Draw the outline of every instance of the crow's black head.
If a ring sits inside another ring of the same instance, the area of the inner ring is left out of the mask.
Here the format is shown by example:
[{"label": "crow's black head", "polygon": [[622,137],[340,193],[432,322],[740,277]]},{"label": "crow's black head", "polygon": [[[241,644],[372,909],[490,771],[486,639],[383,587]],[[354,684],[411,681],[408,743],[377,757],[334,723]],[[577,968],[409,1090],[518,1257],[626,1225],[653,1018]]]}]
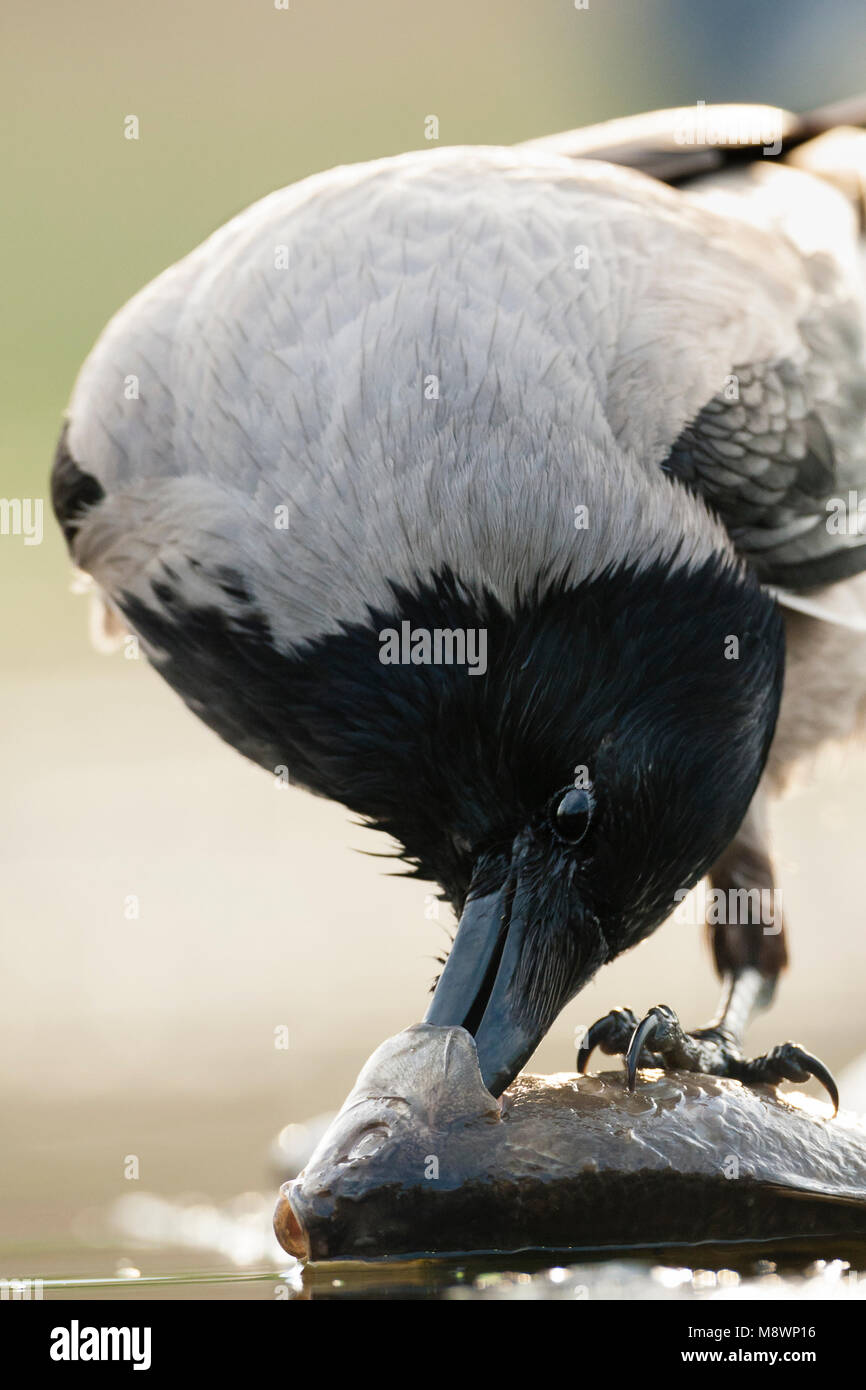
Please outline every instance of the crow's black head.
[{"label": "crow's black head", "polygon": [[[776,720],[784,665],[783,627],[775,605],[751,576],[721,556],[698,567],[613,568],[575,586],[543,586],[507,609],[487,594],[470,593],[451,572],[409,591],[395,588],[393,606],[287,657],[276,652],[263,619],[254,613],[228,631],[219,610],[176,613],[170,625],[130,601],[126,613],[144,637],[174,656],[163,672],[217,731],[270,768],[285,764],[297,782],[347,805],[398,839],[418,875],[438,881],[460,916],[460,928],[428,1014],[429,1021],[465,1025],[476,1035],[484,1080],[497,1092],[517,1073],[561,1008],[603,963],[651,932],[670,913],[676,891],[694,885],[729,843],[745,814],[765,763]],[[466,664],[436,663],[435,633],[470,634]],[[237,663],[237,680],[227,680],[227,652]],[[208,652],[214,653],[214,681],[207,685]]]},{"label": "crow's black head", "polygon": [[[415,594],[398,593],[399,614],[373,614],[369,626],[329,640],[307,658],[305,678],[318,686],[306,703],[315,766],[307,771],[313,786],[354,806],[400,840],[420,875],[438,880],[461,916],[460,929],[431,1006],[430,1021],[466,1025],[476,1036],[485,1081],[498,1092],[515,1074],[563,1006],[601,964],[649,933],[670,913],[676,891],[694,885],[729,843],[746,811],[763,768],[776,721],[783,674],[783,628],[775,606],[752,578],[719,561],[693,571],[618,570],[575,587],[549,590],[507,612],[490,598],[468,596],[450,574]],[[486,632],[486,671],[446,665],[382,665],[370,638],[403,623],[411,633],[442,631]]]}]

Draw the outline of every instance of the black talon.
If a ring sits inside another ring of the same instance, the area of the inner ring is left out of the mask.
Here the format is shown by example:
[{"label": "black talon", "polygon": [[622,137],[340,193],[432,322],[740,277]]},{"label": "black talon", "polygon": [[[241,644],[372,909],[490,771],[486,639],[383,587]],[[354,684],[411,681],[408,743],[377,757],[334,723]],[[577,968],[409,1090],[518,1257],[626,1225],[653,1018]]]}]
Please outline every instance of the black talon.
[{"label": "black talon", "polygon": [[820,1060],[808,1053],[803,1053],[803,1058],[812,1075],[827,1091],[833,1105],[833,1116],[838,1115],[839,1105],[839,1093],[837,1084],[831,1072]]},{"label": "black talon", "polygon": [[809,1052],[803,1052],[803,1059],[815,1079],[822,1086],[833,1103],[833,1119],[840,1111],[840,1089],[835,1082],[833,1072]]},{"label": "black talon", "polygon": [[648,1040],[652,1038],[658,1029],[660,1020],[656,1012],[651,1010],[636,1027],[629,1043],[625,1058],[627,1073],[627,1089],[633,1093],[635,1089],[636,1077],[640,1056]]},{"label": "black talon", "polygon": [[813,1077],[826,1089],[833,1106],[833,1117],[839,1113],[839,1093],[836,1081],[829,1069],[816,1057],[795,1044],[786,1043],[774,1049],[765,1056],[746,1063],[744,1069],[744,1079],[774,1083],[785,1080],[801,1082]]},{"label": "black talon", "polygon": [[578,1073],[584,1074],[593,1050],[599,1046],[609,1055],[623,1051],[628,1037],[630,1037],[637,1022],[632,1010],[627,1008],[613,1009],[609,1014],[598,1020],[589,1028],[578,1051],[576,1065]]},{"label": "black talon", "polygon": [[578,1050],[576,1065],[578,1073],[584,1074],[592,1053],[606,1034],[602,1030],[608,1019],[602,1019],[593,1024],[587,1032]]}]

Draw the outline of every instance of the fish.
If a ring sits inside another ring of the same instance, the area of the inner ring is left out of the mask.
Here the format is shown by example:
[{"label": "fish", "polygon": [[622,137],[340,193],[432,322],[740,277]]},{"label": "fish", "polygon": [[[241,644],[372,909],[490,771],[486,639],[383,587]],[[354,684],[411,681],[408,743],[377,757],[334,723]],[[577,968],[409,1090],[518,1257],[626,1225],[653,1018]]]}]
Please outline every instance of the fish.
[{"label": "fish", "polygon": [[606,1250],[814,1239],[866,1239],[866,1120],[796,1093],[781,1094],[771,1085],[748,1087],[732,1079],[677,1071],[644,1071],[633,1093],[623,1073],[519,1075],[497,1101],[483,1084],[473,1037],[463,1028],[419,1023],[384,1041],[365,1063],[351,1092],[299,1175],[282,1186],[273,1219],[282,1248],[305,1262],[533,1250]]}]

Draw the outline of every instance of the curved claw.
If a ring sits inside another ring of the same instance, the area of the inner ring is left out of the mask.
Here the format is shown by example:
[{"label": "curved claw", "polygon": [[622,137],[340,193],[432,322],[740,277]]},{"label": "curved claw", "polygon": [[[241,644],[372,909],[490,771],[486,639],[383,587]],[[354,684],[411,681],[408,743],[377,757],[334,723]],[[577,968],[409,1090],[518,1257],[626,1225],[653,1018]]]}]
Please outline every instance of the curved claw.
[{"label": "curved claw", "polygon": [[839,1105],[839,1093],[837,1084],[831,1072],[820,1060],[808,1053],[803,1053],[804,1065],[807,1065],[812,1075],[826,1090],[833,1105],[833,1116],[838,1115]]},{"label": "curved claw", "polygon": [[576,1065],[578,1073],[584,1074],[592,1053],[607,1034],[608,1014],[607,1018],[599,1020],[589,1028],[578,1051]]},{"label": "curved claw", "polygon": [[[775,1062],[779,1072],[788,1080],[805,1080],[811,1075],[825,1088],[833,1105],[834,1118],[839,1112],[839,1093],[837,1084],[832,1074],[823,1062],[797,1045],[793,1048],[789,1045],[784,1045],[777,1052],[777,1056],[770,1055],[769,1060]],[[786,1070],[795,1074],[786,1076]]]},{"label": "curved claw", "polygon": [[637,1026],[632,1035],[625,1058],[627,1073],[627,1087],[630,1092],[634,1092],[640,1055],[644,1047],[656,1032],[660,1021],[654,1012],[649,1012]]},{"label": "curved claw", "polygon": [[593,1023],[586,1033],[577,1054],[576,1066],[578,1073],[584,1074],[592,1053],[600,1045],[611,1054],[622,1049],[617,1044],[616,1033],[623,1037],[623,1027],[634,1028],[636,1021],[630,1009],[619,1008],[613,1010],[607,1015]]}]

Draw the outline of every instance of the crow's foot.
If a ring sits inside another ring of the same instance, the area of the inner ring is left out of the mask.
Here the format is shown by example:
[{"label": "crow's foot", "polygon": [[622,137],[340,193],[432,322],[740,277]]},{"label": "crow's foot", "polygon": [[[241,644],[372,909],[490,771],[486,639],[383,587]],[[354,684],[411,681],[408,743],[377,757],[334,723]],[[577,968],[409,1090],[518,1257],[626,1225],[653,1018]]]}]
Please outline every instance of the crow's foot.
[{"label": "crow's foot", "polygon": [[688,1033],[684,1032],[674,1011],[665,1004],[652,1008],[640,1022],[628,1008],[616,1009],[594,1024],[588,1031],[578,1053],[577,1070],[584,1072],[595,1046],[610,1055],[624,1054],[629,1089],[634,1091],[637,1068],[673,1068],[736,1079],[748,1084],[777,1084],[783,1080],[803,1082],[813,1076],[826,1088],[836,1112],[840,1101],[834,1077],[823,1063],[796,1043],[787,1042],[754,1059],[744,1058],[734,1034],[720,1026],[711,1026]]}]

